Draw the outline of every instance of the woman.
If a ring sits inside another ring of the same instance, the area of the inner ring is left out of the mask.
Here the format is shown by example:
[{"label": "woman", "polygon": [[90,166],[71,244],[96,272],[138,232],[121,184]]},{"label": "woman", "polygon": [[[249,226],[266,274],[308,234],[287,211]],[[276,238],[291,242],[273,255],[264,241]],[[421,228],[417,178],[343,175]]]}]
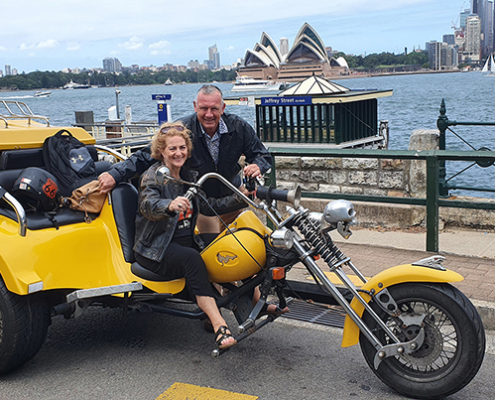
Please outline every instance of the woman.
[{"label": "woman", "polygon": [[[144,267],[171,280],[186,277],[186,283],[193,298],[208,317],[214,329],[216,343],[220,349],[228,348],[236,343],[216,304],[205,266],[199,252],[203,245],[202,240],[193,233],[199,210],[200,212],[212,216],[212,212],[204,201],[197,200],[189,201],[184,195],[188,188],[186,184],[171,180],[163,185],[158,185],[155,181],[156,170],[163,165],[169,167],[171,177],[188,181],[196,181],[197,174],[182,167],[191,154],[192,144],[189,131],[180,123],[166,123],[161,125],[159,131],[152,139],[151,156],[160,161],[148,169],[141,177],[138,213],[136,220],[136,237],[134,249],[137,261]],[[208,203],[220,214],[236,210],[243,201],[235,196],[229,196],[224,198],[208,199]]]}]

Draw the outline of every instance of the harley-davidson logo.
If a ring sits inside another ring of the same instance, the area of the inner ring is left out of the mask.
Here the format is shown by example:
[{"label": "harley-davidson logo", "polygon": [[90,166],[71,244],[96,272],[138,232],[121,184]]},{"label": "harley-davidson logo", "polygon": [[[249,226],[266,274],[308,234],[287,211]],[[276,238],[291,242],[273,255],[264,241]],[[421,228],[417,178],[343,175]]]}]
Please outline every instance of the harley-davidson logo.
[{"label": "harley-davidson logo", "polygon": [[227,254],[223,255],[219,253],[217,253],[217,259],[219,263],[223,266],[228,263],[230,263],[228,262],[237,258],[237,255],[230,253],[233,255]]}]

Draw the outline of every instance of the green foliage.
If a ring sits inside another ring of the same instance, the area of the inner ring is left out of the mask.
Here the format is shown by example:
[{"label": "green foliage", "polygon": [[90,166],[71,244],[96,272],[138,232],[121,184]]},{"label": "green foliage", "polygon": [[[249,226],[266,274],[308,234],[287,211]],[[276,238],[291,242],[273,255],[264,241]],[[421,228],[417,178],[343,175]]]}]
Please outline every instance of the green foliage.
[{"label": "green foliage", "polygon": [[179,83],[183,82],[190,83],[219,81],[217,82],[231,81],[235,80],[236,70],[227,71],[222,69],[218,71],[202,70],[198,72],[188,70],[184,72],[170,71],[163,70],[158,72],[146,71],[140,71],[132,74],[127,72],[119,74],[108,73],[90,72],[85,71],[78,74],[49,71],[37,71],[26,74],[15,75],[11,75],[0,78],[0,89],[19,90],[35,90],[43,88],[48,89],[60,88],[71,81],[81,84],[87,84],[101,86],[151,85],[156,84],[164,84],[168,78],[175,83]]},{"label": "green foliage", "polygon": [[407,54],[396,55],[392,53],[385,52],[378,54],[370,54],[364,57],[361,55],[357,56],[349,55],[343,55],[340,53],[334,57],[343,56],[351,69],[370,70],[379,68],[383,68],[383,66],[391,67],[410,66],[421,66],[428,62],[428,54],[424,51],[419,52],[414,52]]}]

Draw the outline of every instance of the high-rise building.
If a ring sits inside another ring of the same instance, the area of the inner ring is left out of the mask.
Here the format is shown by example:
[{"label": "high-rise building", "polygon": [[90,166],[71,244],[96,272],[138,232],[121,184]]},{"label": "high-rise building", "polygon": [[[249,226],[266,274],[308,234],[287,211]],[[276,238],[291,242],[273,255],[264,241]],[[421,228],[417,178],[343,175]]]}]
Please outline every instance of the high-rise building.
[{"label": "high-rise building", "polygon": [[220,55],[218,51],[213,54],[214,68],[215,69],[219,69],[220,67]]},{"label": "high-rise building", "polygon": [[465,29],[466,27],[466,20],[469,15],[471,15],[471,10],[469,9],[465,9],[464,11],[460,13],[459,26],[461,29]]},{"label": "high-rise building", "polygon": [[208,55],[209,55],[208,59],[212,61],[214,60],[214,53],[217,53],[218,51],[216,44],[214,44],[214,45],[208,48]]},{"label": "high-rise building", "polygon": [[448,44],[451,45],[455,45],[455,38],[454,34],[445,34],[447,35],[443,35],[443,42]]},{"label": "high-rise building", "polygon": [[463,57],[472,61],[480,61],[481,43],[481,22],[479,16],[475,15],[472,15],[467,18],[466,23],[466,36],[465,49]]},{"label": "high-rise building", "polygon": [[[210,63],[206,64],[210,66],[210,69],[219,69],[220,67],[220,55],[217,48],[216,44],[208,48],[209,59]],[[213,64],[213,66],[212,67],[209,65]]]},{"label": "high-rise building", "polygon": [[429,63],[429,68],[435,70],[441,70],[452,69],[458,65],[458,55],[457,51],[454,46],[448,44],[444,42],[443,43],[434,41],[426,43],[426,50],[428,51]]},{"label": "high-rise building", "polygon": [[12,74],[11,67],[11,66],[6,64],[5,67],[5,76],[8,76]]},{"label": "high-rise building", "polygon": [[280,39],[280,52],[282,56],[282,57],[289,53],[289,42],[287,38],[283,37],[281,38]]},{"label": "high-rise building", "polygon": [[122,71],[122,65],[120,61],[116,58],[112,58],[108,57],[103,60],[103,70],[106,72],[113,73],[117,73]]},{"label": "high-rise building", "polygon": [[479,10],[479,3],[483,0],[471,0],[471,13],[474,14],[478,14]]},{"label": "high-rise building", "polygon": [[483,58],[488,55],[492,53],[494,49],[493,43],[494,39],[494,4],[492,1],[485,0],[478,6],[483,8],[483,17],[480,16],[481,24],[481,51]]}]

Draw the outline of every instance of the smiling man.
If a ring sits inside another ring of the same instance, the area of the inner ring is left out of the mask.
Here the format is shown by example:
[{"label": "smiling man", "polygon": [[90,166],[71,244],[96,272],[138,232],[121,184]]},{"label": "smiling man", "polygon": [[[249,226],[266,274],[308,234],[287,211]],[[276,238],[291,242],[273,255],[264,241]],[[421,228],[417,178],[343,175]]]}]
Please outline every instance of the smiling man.
[{"label": "smiling man", "polygon": [[[249,177],[256,177],[271,169],[271,157],[251,126],[243,119],[236,115],[225,113],[225,105],[221,90],[213,85],[204,85],[199,89],[196,99],[193,103],[195,113],[180,119],[185,126],[192,131],[193,148],[191,157],[186,163],[184,167],[197,171],[200,176],[210,172],[217,172],[238,187],[241,186],[239,158],[244,155],[248,164],[244,169],[244,174]],[[150,157],[150,150],[149,146],[135,153],[126,161],[115,164],[109,172],[101,174],[99,178],[101,191],[108,192],[117,184],[141,174],[157,161]],[[218,180],[211,179],[204,183],[203,188],[208,197],[220,198],[231,194],[230,190]],[[218,233],[221,229],[214,217],[199,216],[198,221],[198,228],[201,233]],[[238,212],[222,216],[226,223],[230,223]]]}]

